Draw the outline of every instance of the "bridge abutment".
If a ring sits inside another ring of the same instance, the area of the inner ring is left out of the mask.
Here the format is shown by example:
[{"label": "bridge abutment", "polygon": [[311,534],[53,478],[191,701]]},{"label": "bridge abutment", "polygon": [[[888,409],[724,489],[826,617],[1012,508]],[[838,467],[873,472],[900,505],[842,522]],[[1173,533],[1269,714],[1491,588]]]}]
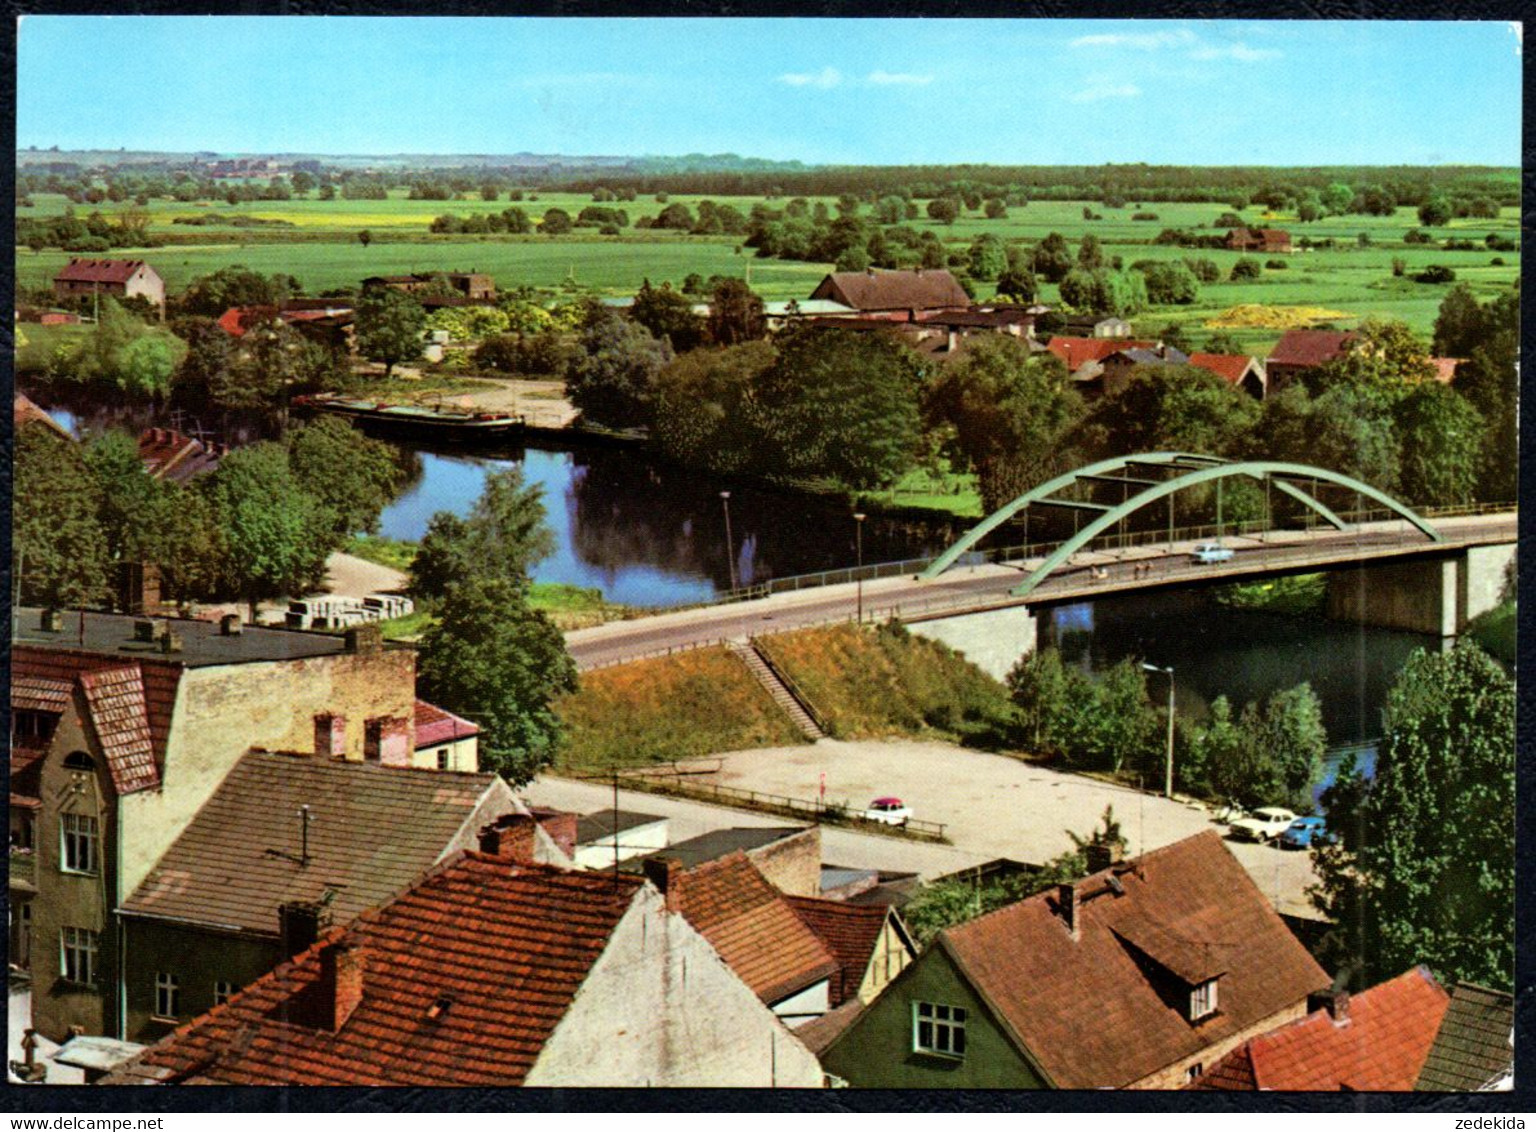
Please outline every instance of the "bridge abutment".
[{"label": "bridge abutment", "polygon": [[955,650],[995,679],[1004,680],[1020,658],[1035,649],[1038,636],[1037,620],[1028,606],[1019,606],[909,622],[906,627],[914,634],[938,641]]},{"label": "bridge abutment", "polygon": [[1465,552],[1444,559],[1388,564],[1332,571],[1328,574],[1326,611],[1330,618],[1386,628],[1430,634],[1445,638],[1458,636],[1470,620],[1498,605],[1516,549],[1514,544],[1469,547]]}]

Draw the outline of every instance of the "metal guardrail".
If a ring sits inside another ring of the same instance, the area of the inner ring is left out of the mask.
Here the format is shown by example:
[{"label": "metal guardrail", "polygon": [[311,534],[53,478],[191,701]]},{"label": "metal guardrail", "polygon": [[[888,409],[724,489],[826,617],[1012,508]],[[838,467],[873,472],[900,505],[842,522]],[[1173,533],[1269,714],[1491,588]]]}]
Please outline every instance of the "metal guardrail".
[{"label": "metal guardrail", "polygon": [[910,818],[902,827],[865,819],[845,805],[825,805],[815,801],[715,784],[685,783],[660,777],[638,777],[625,774],[617,776],[618,786],[627,789],[732,805],[806,819],[818,824],[844,825],[858,830],[933,842],[944,843],[946,824]]}]

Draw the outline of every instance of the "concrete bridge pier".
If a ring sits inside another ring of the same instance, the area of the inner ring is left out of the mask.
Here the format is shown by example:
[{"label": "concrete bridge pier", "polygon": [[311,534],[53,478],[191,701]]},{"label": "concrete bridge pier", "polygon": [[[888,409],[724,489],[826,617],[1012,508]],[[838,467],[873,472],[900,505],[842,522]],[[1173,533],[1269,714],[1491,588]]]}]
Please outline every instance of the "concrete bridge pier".
[{"label": "concrete bridge pier", "polygon": [[913,634],[938,641],[960,653],[995,679],[1004,680],[1020,658],[1035,649],[1038,637],[1037,621],[1029,606],[1017,605],[1004,608],[907,622],[906,627]]},{"label": "concrete bridge pier", "polygon": [[1460,634],[1470,620],[1498,606],[1516,550],[1515,544],[1470,547],[1452,557],[1330,571],[1328,575],[1326,612],[1330,618],[1451,638]]}]

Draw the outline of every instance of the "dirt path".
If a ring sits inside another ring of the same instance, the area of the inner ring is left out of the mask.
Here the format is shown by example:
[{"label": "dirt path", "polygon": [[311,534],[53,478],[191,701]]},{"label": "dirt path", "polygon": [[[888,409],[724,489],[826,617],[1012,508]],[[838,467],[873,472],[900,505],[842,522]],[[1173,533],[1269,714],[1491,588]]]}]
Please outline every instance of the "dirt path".
[{"label": "dirt path", "polygon": [[337,551],[327,559],[327,574],[324,588],[332,595],[360,598],[375,593],[403,592],[408,581],[407,573]]}]

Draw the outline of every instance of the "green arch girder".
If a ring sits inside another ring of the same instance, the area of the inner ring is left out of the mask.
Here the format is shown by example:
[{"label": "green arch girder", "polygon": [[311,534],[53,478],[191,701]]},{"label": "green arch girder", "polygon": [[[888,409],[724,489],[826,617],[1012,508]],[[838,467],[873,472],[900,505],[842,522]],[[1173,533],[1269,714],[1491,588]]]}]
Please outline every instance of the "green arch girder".
[{"label": "green arch girder", "polygon": [[925,580],[936,578],[983,538],[1029,505],[1073,484],[1081,477],[1096,475],[1123,468],[1130,463],[1172,464],[1182,460],[1211,458],[1199,454],[1175,452],[1157,452],[1142,455],[1103,460],[1069,472],[1041,484],[1001,507],[964,535],[950,548],[933,561],[918,577]]},{"label": "green arch girder", "polygon": [[[1348,488],[1388,508],[1409,522],[1433,542],[1443,542],[1444,538],[1435,528],[1409,508],[1374,488],[1343,474],[1296,464],[1262,461],[1242,461],[1193,471],[1147,489],[1096,518],[1059,547],[1017,587],[1010,591],[1013,596],[1025,596],[1044,581],[1055,569],[1095,537],[1127,516],[1173,493],[1210,481],[1241,476],[1262,480],[1272,477],[1304,478],[1327,482]],[[1332,524],[1342,529],[1345,524],[1327,508],[1307,494],[1297,489],[1288,493],[1310,506]]]}]

